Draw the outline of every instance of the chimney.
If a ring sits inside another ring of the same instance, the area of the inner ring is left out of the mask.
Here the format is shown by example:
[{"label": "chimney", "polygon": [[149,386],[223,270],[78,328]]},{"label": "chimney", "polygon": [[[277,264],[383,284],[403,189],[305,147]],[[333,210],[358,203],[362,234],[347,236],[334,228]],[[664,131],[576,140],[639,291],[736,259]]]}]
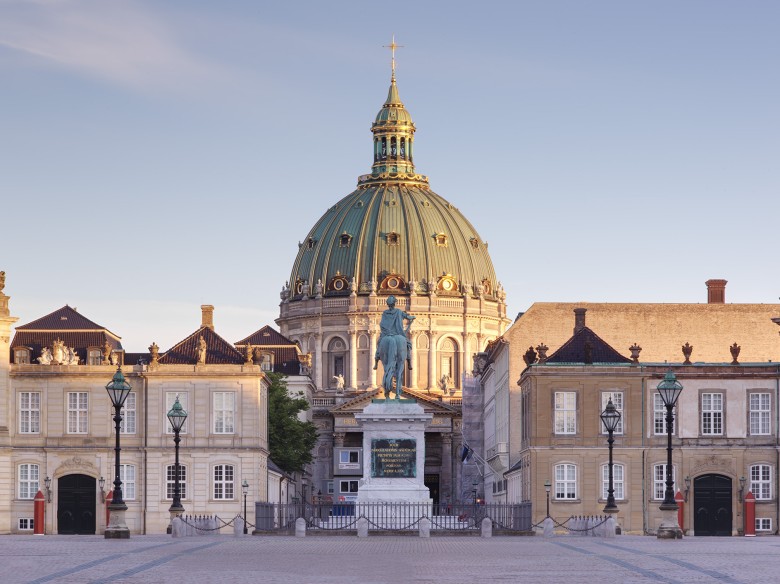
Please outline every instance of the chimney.
[{"label": "chimney", "polygon": [[575,308],[574,311],[575,315],[575,319],[574,334],[585,328],[585,315],[588,309],[584,308]]},{"label": "chimney", "polygon": [[214,306],[212,305],[201,305],[202,315],[202,320],[201,327],[205,327],[214,330],[213,318]]},{"label": "chimney", "polygon": [[708,290],[708,304],[721,304],[725,303],[725,288],[728,280],[718,279],[710,279],[705,282]]}]

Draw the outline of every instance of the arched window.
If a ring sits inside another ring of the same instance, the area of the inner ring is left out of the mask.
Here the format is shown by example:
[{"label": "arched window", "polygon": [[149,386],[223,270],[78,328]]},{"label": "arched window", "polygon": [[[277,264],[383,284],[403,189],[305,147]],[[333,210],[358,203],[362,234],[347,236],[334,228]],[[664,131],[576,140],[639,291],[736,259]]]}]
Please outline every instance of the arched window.
[{"label": "arched window", "polygon": [[386,137],[382,137],[381,144],[381,154],[380,159],[382,160],[386,160],[387,156],[387,142]]},{"label": "arched window", "polygon": [[397,157],[397,146],[396,137],[392,137],[391,140],[391,157],[394,159],[398,158]]},{"label": "arched window", "polygon": [[406,142],[404,137],[403,136],[400,140],[400,157],[405,159],[406,155],[406,147],[405,149]]}]

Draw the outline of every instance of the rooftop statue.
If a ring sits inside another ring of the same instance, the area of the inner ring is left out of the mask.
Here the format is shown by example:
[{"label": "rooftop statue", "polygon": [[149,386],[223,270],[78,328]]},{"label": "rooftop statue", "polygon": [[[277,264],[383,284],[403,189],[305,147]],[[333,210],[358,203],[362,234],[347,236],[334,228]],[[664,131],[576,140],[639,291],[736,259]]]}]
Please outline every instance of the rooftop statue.
[{"label": "rooftop statue", "polygon": [[[382,382],[385,398],[388,398],[391,390],[395,392],[395,399],[399,399],[402,393],[404,365],[404,361],[408,361],[411,370],[411,342],[407,336],[412,323],[415,317],[403,311],[396,308],[396,298],[391,295],[387,300],[388,309],[384,310],[380,323],[380,335],[375,356],[374,370],[377,369],[378,361],[382,362],[384,373]],[[405,320],[409,323],[404,329],[403,324]]]}]

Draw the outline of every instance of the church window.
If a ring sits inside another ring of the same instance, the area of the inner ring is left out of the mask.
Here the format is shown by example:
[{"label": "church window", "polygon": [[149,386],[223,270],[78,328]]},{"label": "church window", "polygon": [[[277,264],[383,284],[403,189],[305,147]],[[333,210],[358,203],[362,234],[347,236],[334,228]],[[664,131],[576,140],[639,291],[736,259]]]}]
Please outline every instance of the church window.
[{"label": "church window", "polygon": [[399,245],[400,239],[400,235],[396,232],[389,232],[386,236],[386,241],[387,245],[391,245],[394,246]]},{"label": "church window", "polygon": [[310,237],[307,241],[307,248],[309,249],[313,249],[315,245],[316,241],[315,239]]},{"label": "church window", "polygon": [[387,144],[386,139],[387,138],[383,137],[381,143],[381,160],[385,160],[387,156]]},{"label": "church window", "polygon": [[347,279],[343,276],[336,276],[331,279],[328,289],[339,292],[347,290],[349,286]]},{"label": "church window", "polygon": [[437,245],[441,247],[446,247],[447,245],[447,237],[448,236],[443,233],[439,233],[434,236]]},{"label": "church window", "polygon": [[405,138],[402,137],[400,140],[400,156],[405,159],[406,153],[405,142]]},{"label": "church window", "polygon": [[339,242],[340,247],[349,247],[351,243],[352,239],[352,235],[346,233],[342,233],[340,237],[340,244]]},{"label": "church window", "polygon": [[384,278],[380,286],[380,290],[386,290],[396,291],[405,288],[406,284],[404,280],[399,275],[395,274],[391,274]]},{"label": "church window", "polygon": [[334,356],[334,375],[338,376],[344,374],[344,356]]},{"label": "church window", "polygon": [[439,279],[437,287],[439,291],[448,292],[457,292],[458,288],[457,282],[455,280],[451,275],[445,275]]},{"label": "church window", "polygon": [[30,353],[29,349],[25,348],[21,348],[14,351],[14,360],[15,364],[30,364]]},{"label": "church window", "polygon": [[487,279],[483,279],[482,282],[483,289],[483,293],[486,295],[491,295],[492,293],[492,287],[490,281]]},{"label": "church window", "polygon": [[479,245],[479,242],[477,238],[473,237],[469,239],[472,246],[474,249],[478,249]]},{"label": "church window", "polygon": [[395,137],[391,137],[391,156],[394,158],[398,157],[397,156],[397,142]]}]

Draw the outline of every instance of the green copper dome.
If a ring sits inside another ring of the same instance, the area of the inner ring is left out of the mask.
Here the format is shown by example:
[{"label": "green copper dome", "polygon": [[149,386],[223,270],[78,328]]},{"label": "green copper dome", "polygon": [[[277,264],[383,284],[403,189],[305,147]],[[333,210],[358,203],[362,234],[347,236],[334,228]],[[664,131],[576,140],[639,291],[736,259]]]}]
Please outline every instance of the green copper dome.
[{"label": "green copper dome", "polygon": [[317,222],[300,245],[289,283],[282,292],[282,299],[288,301],[311,297],[357,294],[429,294],[478,297],[500,300],[503,296],[486,245],[472,225],[455,207],[429,188],[427,176],[416,174],[413,161],[414,126],[411,116],[401,101],[393,74],[387,98],[371,127],[374,138],[374,161],[371,174],[359,176],[357,189],[330,208]]}]

